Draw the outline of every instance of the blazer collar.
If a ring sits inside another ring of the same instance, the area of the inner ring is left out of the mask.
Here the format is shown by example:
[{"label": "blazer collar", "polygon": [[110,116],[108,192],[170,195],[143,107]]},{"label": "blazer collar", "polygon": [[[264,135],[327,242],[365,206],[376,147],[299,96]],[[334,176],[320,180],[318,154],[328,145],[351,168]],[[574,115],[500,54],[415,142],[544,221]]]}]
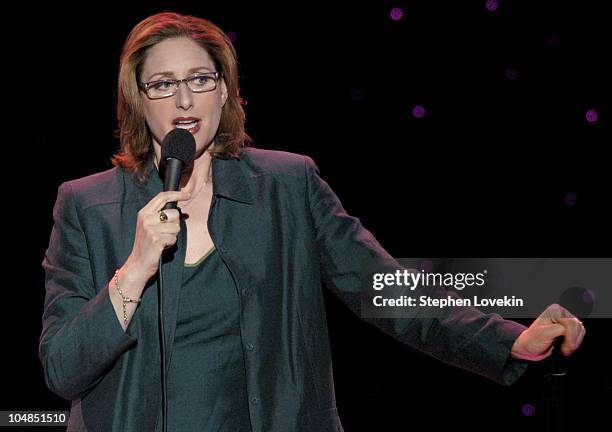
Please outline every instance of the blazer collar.
[{"label": "blazer collar", "polygon": [[[247,177],[242,168],[240,159],[225,159],[213,158],[212,163],[213,195],[224,197],[231,200],[248,204],[253,204],[253,195]],[[139,191],[140,199],[143,205],[150,201],[155,195],[163,190],[163,181],[156,167],[151,160],[152,165],[150,174],[145,184],[138,187]]]},{"label": "blazer collar", "polygon": [[222,196],[232,200],[248,204],[253,204],[253,196],[246,175],[241,166],[242,164],[240,159],[225,159],[213,158],[212,164],[213,194],[217,196]]}]

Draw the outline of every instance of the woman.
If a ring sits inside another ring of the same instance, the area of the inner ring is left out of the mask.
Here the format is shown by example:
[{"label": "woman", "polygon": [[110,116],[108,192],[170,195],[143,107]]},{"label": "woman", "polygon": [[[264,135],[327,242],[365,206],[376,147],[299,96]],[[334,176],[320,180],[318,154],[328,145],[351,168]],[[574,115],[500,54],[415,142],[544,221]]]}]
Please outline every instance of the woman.
[{"label": "woman", "polygon": [[[347,215],[309,157],[249,148],[238,84],[235,53],[228,38],[209,21],[171,13],[151,15],[132,30],[122,50],[119,80],[118,112],[121,146],[114,169],[60,185],[54,213],[55,223],[43,265],[46,273],[46,298],[39,352],[49,388],[72,402],[69,431],[161,431],[160,364],[157,315],[156,273],[163,250],[169,249],[163,269],[170,430],[285,431],[342,431],[335,404],[330,352],[321,285],[322,281],[358,314],[362,266],[372,258],[391,268],[400,268],[357,219]],[[555,335],[576,336],[564,345],[566,355],[578,347],[584,331],[574,318],[553,318],[535,323],[529,329],[498,317],[448,308],[444,319],[372,320],[378,326],[397,339],[448,362],[509,385],[527,367],[511,357],[535,360],[546,357]],[[196,141],[196,158],[182,178],[180,191],[164,193],[158,171],[163,137],[174,128],[189,129]],[[166,203],[177,201],[180,210],[162,210]],[[456,346],[446,340],[451,331],[462,342]]]}]

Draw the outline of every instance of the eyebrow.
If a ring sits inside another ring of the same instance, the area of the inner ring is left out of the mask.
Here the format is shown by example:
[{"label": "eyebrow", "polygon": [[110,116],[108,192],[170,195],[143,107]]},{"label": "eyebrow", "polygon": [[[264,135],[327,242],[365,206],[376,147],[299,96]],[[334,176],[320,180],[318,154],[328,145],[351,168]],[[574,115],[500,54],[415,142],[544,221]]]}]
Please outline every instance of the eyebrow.
[{"label": "eyebrow", "polygon": [[[162,76],[169,77],[175,77],[174,72],[168,71],[164,71],[162,72],[158,72],[151,75],[149,77],[147,81],[151,81],[153,77],[159,76],[162,77]],[[210,72],[216,72],[213,70],[206,66],[202,66],[198,67],[192,68],[188,70],[188,74],[192,74],[192,73],[204,70]]]}]

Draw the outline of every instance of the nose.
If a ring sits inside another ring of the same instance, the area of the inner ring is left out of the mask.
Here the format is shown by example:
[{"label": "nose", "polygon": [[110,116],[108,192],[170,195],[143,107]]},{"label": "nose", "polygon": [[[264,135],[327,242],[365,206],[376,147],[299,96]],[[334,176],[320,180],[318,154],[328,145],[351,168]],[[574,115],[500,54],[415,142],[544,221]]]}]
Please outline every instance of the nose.
[{"label": "nose", "polygon": [[186,82],[181,82],[178,86],[176,97],[176,104],[177,108],[181,108],[185,110],[190,109],[193,105],[193,94],[191,90],[187,86]]}]

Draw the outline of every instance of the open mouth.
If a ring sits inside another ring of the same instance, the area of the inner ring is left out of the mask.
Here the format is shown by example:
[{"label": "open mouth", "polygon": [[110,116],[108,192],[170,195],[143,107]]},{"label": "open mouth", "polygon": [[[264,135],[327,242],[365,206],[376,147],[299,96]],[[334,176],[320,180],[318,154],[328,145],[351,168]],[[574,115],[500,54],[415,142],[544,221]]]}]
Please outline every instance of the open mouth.
[{"label": "open mouth", "polygon": [[187,130],[191,133],[194,134],[200,129],[201,125],[201,120],[197,119],[178,119],[173,122],[175,128],[179,128]]}]

